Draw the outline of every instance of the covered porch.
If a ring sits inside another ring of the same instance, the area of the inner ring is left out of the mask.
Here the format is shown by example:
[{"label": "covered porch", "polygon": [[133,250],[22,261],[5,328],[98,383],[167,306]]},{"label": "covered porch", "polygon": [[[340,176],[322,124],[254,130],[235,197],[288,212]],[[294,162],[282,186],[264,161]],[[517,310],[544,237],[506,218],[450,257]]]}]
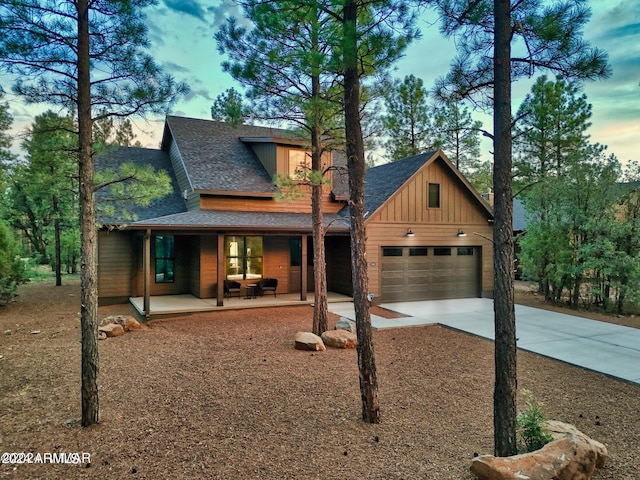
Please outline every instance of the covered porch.
[{"label": "covered porch", "polygon": [[[268,295],[246,298],[245,296],[226,298],[223,306],[219,306],[216,298],[203,299],[190,294],[166,295],[151,296],[149,300],[149,314],[145,316],[144,297],[130,297],[129,301],[139,315],[149,318],[156,318],[165,316],[216,311],[288,306],[311,305],[315,302],[313,293],[309,292],[306,300],[300,300],[300,293],[290,293],[274,295]],[[353,297],[335,292],[328,292],[327,299],[328,303],[351,302]]]}]

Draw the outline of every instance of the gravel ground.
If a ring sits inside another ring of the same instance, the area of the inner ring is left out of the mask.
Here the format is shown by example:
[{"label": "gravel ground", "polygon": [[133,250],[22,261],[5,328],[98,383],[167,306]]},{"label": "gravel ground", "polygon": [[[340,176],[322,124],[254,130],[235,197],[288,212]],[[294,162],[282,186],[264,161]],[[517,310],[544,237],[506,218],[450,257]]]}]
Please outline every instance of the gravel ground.
[{"label": "gravel ground", "polygon": [[[149,328],[100,342],[100,392],[101,424],[88,428],[80,427],[80,372],[79,285],[55,287],[44,283],[21,286],[18,301],[0,311],[0,452],[74,452],[90,454],[90,464],[0,465],[0,478],[25,479],[168,479],[310,479],[474,479],[468,468],[474,455],[492,452],[493,343],[435,325],[374,332],[382,422],[376,426],[361,422],[356,352],[332,349],[316,353],[293,350],[294,333],[311,327],[312,309],[307,306],[202,314],[151,322]],[[611,459],[593,479],[638,480],[640,452],[640,387],[525,352],[518,352],[519,389],[528,389],[543,406],[547,417],[568,422],[608,447]],[[101,308],[101,315],[131,312],[129,305]],[[636,320],[612,317],[608,320],[622,323]],[[538,301],[530,295],[522,301]]]}]

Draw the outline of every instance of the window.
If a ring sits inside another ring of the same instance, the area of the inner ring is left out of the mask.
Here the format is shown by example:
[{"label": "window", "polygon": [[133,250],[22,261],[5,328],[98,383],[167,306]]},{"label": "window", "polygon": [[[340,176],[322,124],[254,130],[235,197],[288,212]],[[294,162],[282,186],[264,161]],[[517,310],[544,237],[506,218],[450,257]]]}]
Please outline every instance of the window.
[{"label": "window", "polygon": [[409,249],[409,256],[427,256],[428,254],[428,248],[426,247],[415,247]]},{"label": "window", "polygon": [[289,149],[288,168],[288,172],[291,177],[295,179],[302,180],[306,179],[308,177],[311,166],[311,156],[306,150]]},{"label": "window", "polygon": [[383,255],[384,257],[397,256],[401,256],[403,255],[403,251],[402,247],[384,247],[383,250]]},{"label": "window", "polygon": [[174,265],[175,261],[174,248],[174,236],[155,236],[154,244],[155,248],[155,279],[156,283],[170,283],[174,282]]},{"label": "window", "polygon": [[434,183],[428,183],[428,208],[440,208],[440,184]]},{"label": "window", "polygon": [[457,250],[457,255],[460,256],[473,256],[474,254],[474,247],[458,247]]},{"label": "window", "polygon": [[254,280],[262,278],[263,270],[263,239],[259,236],[226,236],[225,241],[226,267],[226,278],[229,280]]},{"label": "window", "polygon": [[451,253],[451,248],[447,247],[438,247],[434,248],[434,256],[451,256],[452,252]]}]

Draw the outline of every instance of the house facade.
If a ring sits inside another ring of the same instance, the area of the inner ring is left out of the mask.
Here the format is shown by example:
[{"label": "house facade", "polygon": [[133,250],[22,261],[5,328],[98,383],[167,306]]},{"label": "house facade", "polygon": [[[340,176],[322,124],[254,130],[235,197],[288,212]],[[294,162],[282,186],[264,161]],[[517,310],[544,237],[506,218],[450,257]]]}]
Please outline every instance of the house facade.
[{"label": "house facade", "polygon": [[[305,143],[286,130],[245,125],[234,127],[219,122],[168,116],[160,149],[120,148],[97,160],[98,168],[115,167],[128,160],[167,171],[172,179],[172,192],[147,207],[135,208],[136,220],[104,219],[99,235],[99,295],[101,304],[126,302],[130,297],[144,297],[147,314],[150,295],[190,294],[200,298],[216,298],[217,305],[225,304],[223,281],[237,281],[243,288],[265,278],[278,279],[278,293],[299,293],[302,301],[313,288],[313,259],[311,202],[303,184],[295,197],[283,198],[273,181],[274,175],[294,175],[310,163]],[[440,150],[367,170],[366,181],[366,243],[370,288],[376,302],[493,295],[491,209]],[[351,295],[351,274],[347,178],[340,152],[327,153],[322,157],[323,167],[334,167],[323,189],[323,208],[326,231],[327,290]]]}]

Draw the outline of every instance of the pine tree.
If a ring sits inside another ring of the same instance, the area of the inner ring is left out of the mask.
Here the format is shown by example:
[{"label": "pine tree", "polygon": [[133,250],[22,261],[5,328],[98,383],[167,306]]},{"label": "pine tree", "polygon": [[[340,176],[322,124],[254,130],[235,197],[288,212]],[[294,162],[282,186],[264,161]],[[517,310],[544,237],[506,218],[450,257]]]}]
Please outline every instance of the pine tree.
[{"label": "pine tree", "polygon": [[12,90],[30,103],[46,103],[62,107],[77,113],[79,194],[81,237],[81,310],[82,356],[82,426],[88,426],[99,422],[98,384],[98,344],[97,243],[92,127],[93,121],[103,115],[126,116],[151,112],[163,112],[180,95],[186,93],[188,87],[176,83],[171,76],[164,74],[147,52],[149,45],[143,9],[152,4],[153,0],[39,0],[8,0],[0,2],[0,68],[18,76]]}]

